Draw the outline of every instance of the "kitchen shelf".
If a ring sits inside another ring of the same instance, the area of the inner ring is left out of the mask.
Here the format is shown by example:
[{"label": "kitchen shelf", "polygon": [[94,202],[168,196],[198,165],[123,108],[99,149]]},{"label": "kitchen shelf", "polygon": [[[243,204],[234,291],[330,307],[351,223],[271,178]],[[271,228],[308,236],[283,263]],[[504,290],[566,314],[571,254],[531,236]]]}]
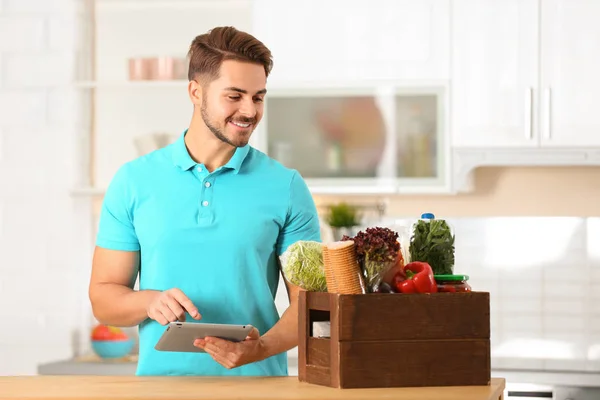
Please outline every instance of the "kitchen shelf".
[{"label": "kitchen shelf", "polygon": [[100,197],[104,195],[106,190],[105,188],[93,187],[80,187],[76,188],[73,188],[70,192],[71,196],[76,197]]},{"label": "kitchen shelf", "polygon": [[[104,10],[123,11],[130,11],[144,9],[178,9],[201,8],[220,8],[224,9],[244,7],[250,5],[250,0],[92,0],[96,6],[101,6]],[[87,2],[91,0],[79,0],[82,2]]]},{"label": "kitchen shelf", "polygon": [[155,80],[149,80],[147,81],[80,81],[75,83],[75,86],[79,88],[86,88],[90,89],[97,88],[124,88],[128,89],[133,88],[185,88],[188,83],[188,80],[167,80],[163,81]]},{"label": "kitchen shelf", "polygon": [[93,89],[98,88],[121,89],[148,88],[186,88],[189,80],[165,80],[161,81],[157,80],[139,81],[80,81],[60,83],[29,83],[14,85],[6,85],[5,88],[10,89],[28,90],[51,89],[67,89],[71,88],[82,89]]}]

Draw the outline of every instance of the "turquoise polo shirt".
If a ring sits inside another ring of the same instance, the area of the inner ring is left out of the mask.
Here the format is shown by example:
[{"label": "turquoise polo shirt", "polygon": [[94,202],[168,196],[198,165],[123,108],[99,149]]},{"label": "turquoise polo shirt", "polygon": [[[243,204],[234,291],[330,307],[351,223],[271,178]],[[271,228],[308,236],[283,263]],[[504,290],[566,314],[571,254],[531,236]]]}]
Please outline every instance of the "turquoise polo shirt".
[{"label": "turquoise polo shirt", "polygon": [[[107,189],[102,206],[96,245],[103,248],[126,251],[141,251],[139,290],[180,288],[198,308],[203,318],[198,322],[234,324],[252,324],[264,335],[280,318],[274,302],[280,275],[278,257],[293,243],[299,240],[321,241],[319,221],[314,202],[304,181],[297,171],[287,168],[249,145],[237,149],[227,164],[210,173],[190,157],[184,142],[185,131],[175,143],[124,164],[116,173]],[[136,375],[231,375],[262,376],[287,375],[287,356],[285,352],[261,361],[229,370],[217,363],[206,353],[162,352],[153,348],[166,328],[153,320],[147,319],[139,325],[139,358]],[[187,314],[188,321],[196,322]]]}]

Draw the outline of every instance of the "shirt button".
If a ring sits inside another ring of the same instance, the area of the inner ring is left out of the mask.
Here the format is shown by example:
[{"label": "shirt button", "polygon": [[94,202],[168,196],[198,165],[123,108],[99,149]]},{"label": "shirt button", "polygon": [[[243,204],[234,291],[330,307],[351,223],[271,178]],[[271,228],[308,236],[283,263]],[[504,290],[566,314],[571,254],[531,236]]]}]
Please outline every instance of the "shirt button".
[{"label": "shirt button", "polygon": [[208,207],[209,203],[208,201],[204,201],[203,200],[202,205],[206,207],[207,205]]},{"label": "shirt button", "polygon": [[200,166],[198,166],[197,169],[197,171],[201,172],[202,171],[202,167]]},{"label": "shirt button", "polygon": [[205,187],[208,188],[212,185],[211,184],[210,182],[205,182]]}]

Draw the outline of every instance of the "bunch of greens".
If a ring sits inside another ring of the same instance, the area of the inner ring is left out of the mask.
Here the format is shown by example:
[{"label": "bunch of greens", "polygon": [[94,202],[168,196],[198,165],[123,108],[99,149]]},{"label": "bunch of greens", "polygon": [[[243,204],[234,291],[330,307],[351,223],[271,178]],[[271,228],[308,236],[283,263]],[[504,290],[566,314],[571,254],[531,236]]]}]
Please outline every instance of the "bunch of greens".
[{"label": "bunch of greens", "polygon": [[327,217],[327,224],[333,228],[353,227],[359,224],[359,218],[358,211],[356,207],[343,202],[329,206],[329,211]]},{"label": "bunch of greens", "polygon": [[376,291],[385,273],[396,263],[400,249],[400,244],[398,241],[398,233],[388,228],[374,227],[357,233],[355,237],[344,236],[341,240],[350,240],[354,241],[356,255],[364,276],[365,276],[368,289],[373,292]]},{"label": "bunch of greens", "polygon": [[323,292],[327,291],[322,251],[322,244],[314,241],[299,241],[287,247],[289,248],[281,255],[280,260],[284,277],[291,283],[308,291],[314,291]]},{"label": "bunch of greens", "polygon": [[428,221],[420,220],[415,224],[409,247],[410,261],[420,261],[427,262],[431,267],[435,275],[449,275],[453,274],[455,259],[454,236],[448,224],[443,220],[432,219]]}]

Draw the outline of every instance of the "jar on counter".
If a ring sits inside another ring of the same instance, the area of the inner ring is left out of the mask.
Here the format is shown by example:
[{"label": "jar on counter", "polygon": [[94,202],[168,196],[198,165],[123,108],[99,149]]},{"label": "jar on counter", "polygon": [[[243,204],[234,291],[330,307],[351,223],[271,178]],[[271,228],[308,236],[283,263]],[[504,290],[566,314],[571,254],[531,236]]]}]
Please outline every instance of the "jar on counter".
[{"label": "jar on counter", "polygon": [[469,277],[468,275],[434,275],[437,284],[438,292],[471,292],[472,288],[468,283]]},{"label": "jar on counter", "polygon": [[410,261],[418,261],[427,262],[431,267],[434,273],[440,275],[450,275],[454,273],[455,255],[455,237],[454,230],[446,220],[442,219],[436,219],[435,215],[431,213],[423,213],[420,218],[412,225],[409,247]]}]

